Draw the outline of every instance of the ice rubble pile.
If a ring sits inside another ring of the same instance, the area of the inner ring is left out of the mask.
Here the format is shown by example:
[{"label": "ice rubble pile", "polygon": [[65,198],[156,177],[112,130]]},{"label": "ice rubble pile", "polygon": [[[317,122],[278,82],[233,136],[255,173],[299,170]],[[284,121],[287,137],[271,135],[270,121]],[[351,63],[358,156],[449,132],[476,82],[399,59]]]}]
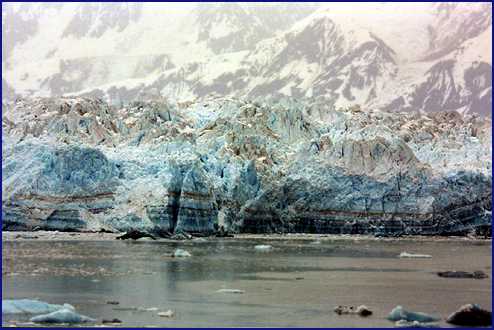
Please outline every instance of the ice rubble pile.
[{"label": "ice rubble pile", "polygon": [[491,123],[489,119],[462,116],[454,112],[429,114],[385,112],[356,106],[335,110],[322,103],[310,103],[291,99],[252,101],[224,98],[211,99],[207,101],[171,104],[164,102],[134,102],[118,110],[97,99],[79,98],[41,98],[29,100],[19,100],[3,109],[2,173],[3,229],[31,230],[35,227],[62,230],[97,230],[102,228],[120,231],[139,229],[165,235],[177,232],[212,233],[221,225],[233,231],[258,233],[286,232],[398,234],[449,234],[466,232],[490,222],[492,188],[491,183]]}]

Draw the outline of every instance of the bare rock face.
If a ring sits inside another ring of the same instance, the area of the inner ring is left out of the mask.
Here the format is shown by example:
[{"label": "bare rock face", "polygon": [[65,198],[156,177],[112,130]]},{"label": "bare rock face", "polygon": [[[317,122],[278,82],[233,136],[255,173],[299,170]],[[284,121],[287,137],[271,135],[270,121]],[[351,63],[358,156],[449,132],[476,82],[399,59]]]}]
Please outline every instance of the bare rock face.
[{"label": "bare rock face", "polygon": [[2,118],[4,131],[2,170],[3,228],[30,230],[35,227],[57,230],[85,230],[140,231],[163,235],[178,233],[212,234],[220,226],[229,232],[265,233],[287,232],[392,235],[437,235],[466,234],[489,225],[492,206],[490,120],[456,113],[402,114],[357,107],[335,110],[320,103],[307,103],[289,99],[248,101],[232,99],[215,99],[194,103],[135,102],[120,108],[111,107],[99,100],[75,98],[21,100],[8,106]]}]

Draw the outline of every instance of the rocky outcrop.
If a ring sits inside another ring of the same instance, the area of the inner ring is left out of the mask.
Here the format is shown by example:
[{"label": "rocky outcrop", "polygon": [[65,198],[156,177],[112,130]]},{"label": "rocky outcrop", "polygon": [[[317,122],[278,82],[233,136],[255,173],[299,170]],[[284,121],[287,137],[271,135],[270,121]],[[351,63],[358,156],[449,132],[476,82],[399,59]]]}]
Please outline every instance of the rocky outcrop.
[{"label": "rocky outcrop", "polygon": [[448,317],[446,321],[451,324],[459,326],[469,326],[473,327],[482,326],[492,326],[492,312],[482,308],[476,304],[468,304],[461,307],[455,312]]},{"label": "rocky outcrop", "polygon": [[[231,99],[214,99],[204,102],[177,105],[157,102],[139,102],[117,109],[97,100],[64,98],[19,101],[4,111],[3,176],[3,229],[30,230],[36,227],[55,230],[84,230],[141,231],[166,236],[176,233],[213,234],[218,227],[230,232],[264,233],[291,232],[347,234],[400,235],[418,234],[433,235],[467,234],[490,225],[492,205],[490,121],[456,113],[400,114],[357,107],[334,110],[319,103],[311,104],[290,100],[255,102]],[[94,124],[87,126],[80,123],[87,117]],[[72,112],[80,121],[69,119]]]}]

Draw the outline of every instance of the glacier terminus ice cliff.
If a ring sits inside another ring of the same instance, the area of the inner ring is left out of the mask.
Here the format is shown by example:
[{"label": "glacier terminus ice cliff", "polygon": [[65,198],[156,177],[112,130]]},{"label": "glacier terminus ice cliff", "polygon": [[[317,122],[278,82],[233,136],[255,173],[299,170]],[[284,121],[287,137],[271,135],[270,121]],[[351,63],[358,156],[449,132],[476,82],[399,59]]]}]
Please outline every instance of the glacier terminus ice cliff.
[{"label": "glacier terminus ice cliff", "polygon": [[69,97],[20,99],[10,103],[3,110],[2,208],[3,230],[28,230],[39,229],[69,231],[128,231],[134,229],[166,236],[174,233],[211,234],[221,227],[233,233],[310,233],[392,235],[446,235],[470,233],[490,224],[492,207],[491,162],[491,120],[474,114],[462,116],[456,112],[404,113],[354,106],[332,110],[323,102],[311,102],[289,98],[252,100],[221,97],[186,103],[160,101],[132,102],[122,107],[111,106],[97,98]]},{"label": "glacier terminus ice cliff", "polygon": [[4,230],[123,231],[135,230],[165,236],[181,233],[206,235],[216,233],[308,233],[390,235],[450,235],[479,233],[489,229],[492,206],[492,5],[488,3],[379,3],[359,3],[359,11],[344,3],[190,3],[186,4],[104,3],[10,4],[3,7],[2,144],[2,214]]}]

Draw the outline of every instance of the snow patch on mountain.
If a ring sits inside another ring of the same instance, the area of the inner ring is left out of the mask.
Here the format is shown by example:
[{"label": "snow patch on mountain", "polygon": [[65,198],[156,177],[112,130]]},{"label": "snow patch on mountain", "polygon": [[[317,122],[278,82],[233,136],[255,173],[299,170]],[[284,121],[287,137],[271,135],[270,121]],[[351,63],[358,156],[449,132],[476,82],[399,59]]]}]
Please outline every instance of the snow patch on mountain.
[{"label": "snow patch on mountain", "polygon": [[213,96],[280,97],[284,95],[302,98],[323,99],[335,108],[357,104],[399,111],[426,111],[456,110],[464,114],[472,112],[490,116],[492,80],[488,72],[492,65],[491,42],[491,4],[377,3],[361,3],[357,10],[345,3],[295,4],[254,4],[250,3],[196,4],[95,4],[88,7],[82,4],[70,3],[43,7],[34,4],[5,5],[2,15],[4,46],[3,61],[5,88],[9,87],[13,92],[4,95],[44,96],[55,95],[88,95],[102,97],[113,103],[152,97],[191,100]]}]

